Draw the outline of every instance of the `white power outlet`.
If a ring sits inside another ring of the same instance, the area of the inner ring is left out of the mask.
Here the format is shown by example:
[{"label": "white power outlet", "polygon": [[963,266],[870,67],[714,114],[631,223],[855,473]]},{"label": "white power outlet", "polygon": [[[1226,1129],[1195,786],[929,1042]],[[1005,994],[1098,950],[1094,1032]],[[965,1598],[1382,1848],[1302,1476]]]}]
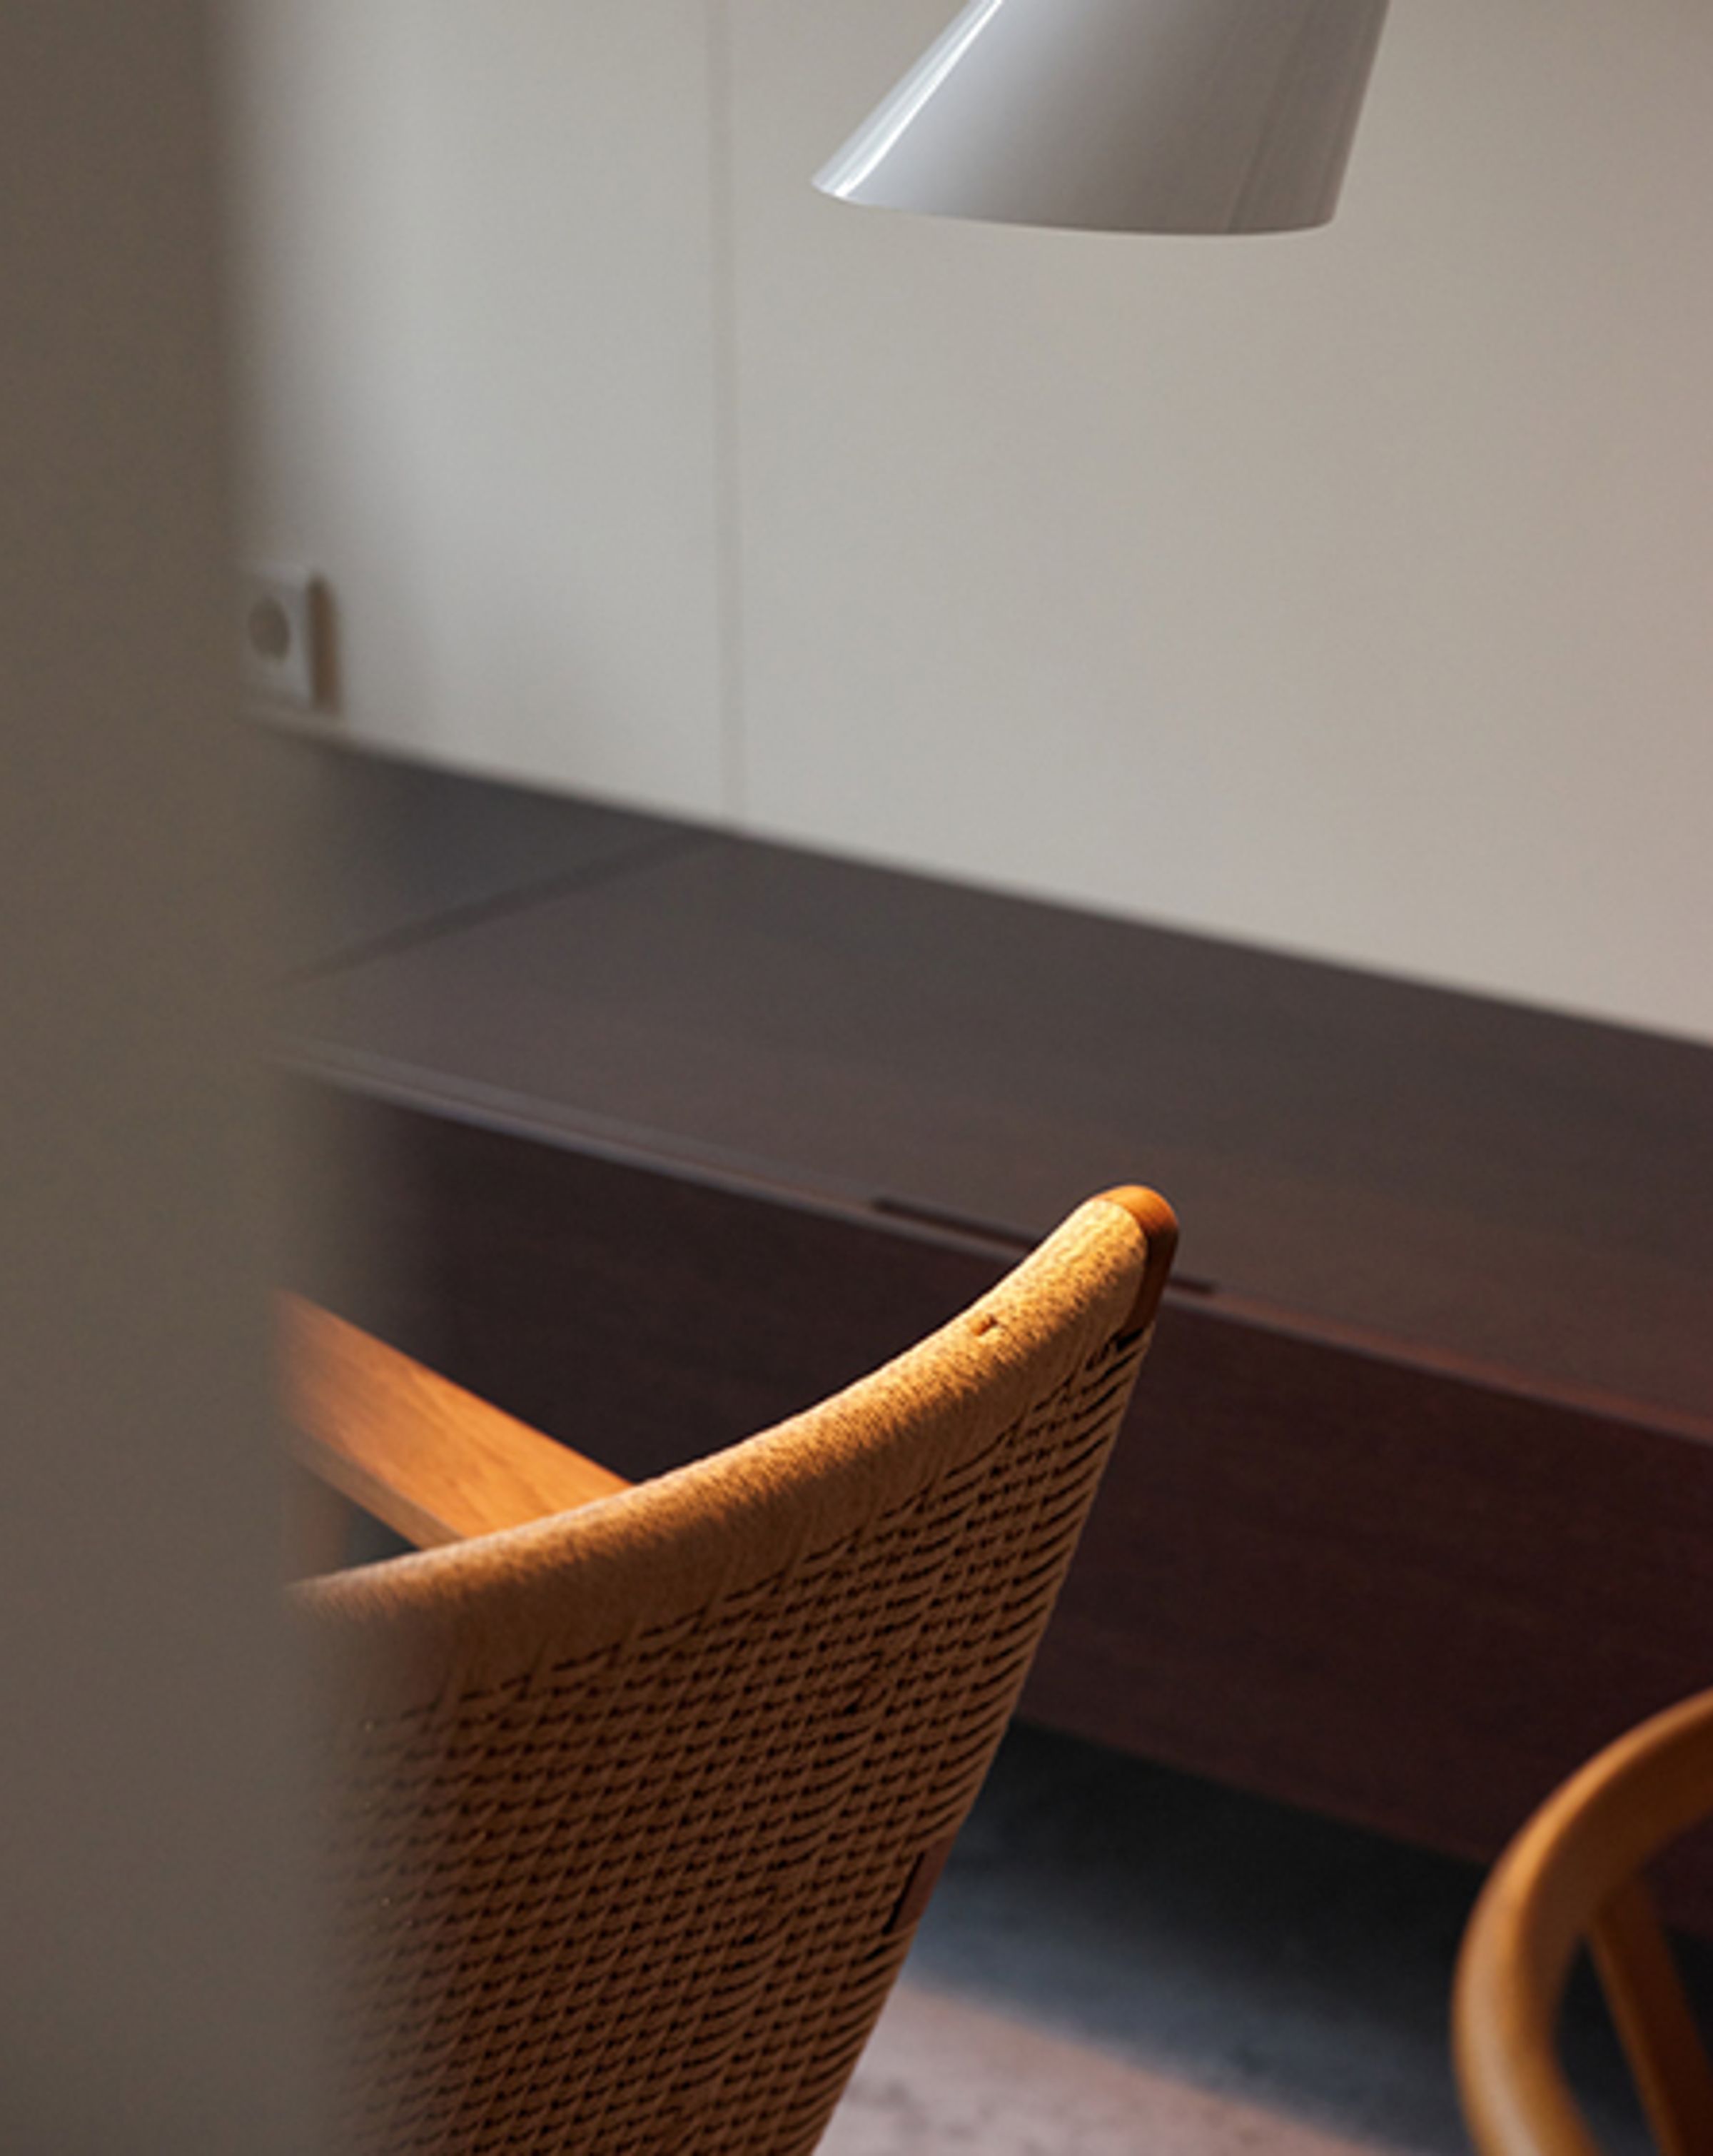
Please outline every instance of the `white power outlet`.
[{"label": "white power outlet", "polygon": [[243,669],[247,687],[271,701],[307,711],[316,709],[322,673],[318,643],[317,579],[307,572],[251,567],[241,573],[240,591]]}]

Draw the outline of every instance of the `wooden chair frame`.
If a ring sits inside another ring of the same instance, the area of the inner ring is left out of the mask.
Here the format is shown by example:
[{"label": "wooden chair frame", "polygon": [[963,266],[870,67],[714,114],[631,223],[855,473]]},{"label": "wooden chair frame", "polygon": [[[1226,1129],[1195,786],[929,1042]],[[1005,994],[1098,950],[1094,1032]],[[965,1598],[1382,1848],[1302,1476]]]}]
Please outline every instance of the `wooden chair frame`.
[{"label": "wooden chair frame", "polygon": [[280,1358],[290,1445],[310,1487],[299,1487],[290,1532],[295,1569],[303,1573],[333,1568],[349,1520],[348,1504],[362,1507],[417,1548],[430,1548],[516,1526],[616,1493],[629,1486],[624,1479],[515,1419],[345,1321],[295,1296],[280,1297]]},{"label": "wooden chair frame", "polygon": [[1599,2156],[1559,2065],[1554,2035],[1565,1985],[1579,1947],[1587,1944],[1662,2156],[1713,2151],[1713,2077],[1642,1870],[1649,1861],[1713,1810],[1713,1691],[1664,1712],[1613,1743],[1571,1778],[1527,1823],[1497,1864],[1473,1915],[1460,1957],[1454,1998],[1454,2051],[1465,2115],[1481,2156]]}]

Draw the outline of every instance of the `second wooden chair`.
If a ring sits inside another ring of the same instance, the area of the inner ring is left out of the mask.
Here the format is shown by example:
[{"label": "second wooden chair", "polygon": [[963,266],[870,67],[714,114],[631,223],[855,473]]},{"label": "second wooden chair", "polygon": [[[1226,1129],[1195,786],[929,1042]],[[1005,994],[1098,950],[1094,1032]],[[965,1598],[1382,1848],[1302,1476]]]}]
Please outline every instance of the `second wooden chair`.
[{"label": "second wooden chair", "polygon": [[1577,1952],[1589,1948],[1662,2156],[1707,2156],[1713,2149],[1713,2078],[1643,1871],[1648,1861],[1713,1812],[1713,1692],[1706,1692],[1658,1715],[1608,1747],[1564,1784],[1523,1828],[1496,1865],[1469,1924],[1459,1962],[1454,2004],[1454,2052],[1465,2113],[1480,2156],[1599,2156],[1560,2065],[1554,2037],[1562,1994]]}]

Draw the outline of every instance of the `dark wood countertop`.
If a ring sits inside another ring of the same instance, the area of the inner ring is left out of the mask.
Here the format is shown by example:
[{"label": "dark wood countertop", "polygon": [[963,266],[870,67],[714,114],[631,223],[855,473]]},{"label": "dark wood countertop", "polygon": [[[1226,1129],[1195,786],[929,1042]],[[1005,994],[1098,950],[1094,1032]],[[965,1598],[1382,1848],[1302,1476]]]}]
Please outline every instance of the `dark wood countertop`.
[{"label": "dark wood countertop", "polygon": [[1087,1192],[1121,1179],[1157,1183],[1183,1219],[1181,1296],[1202,1296],[1260,1322],[1713,1439],[1713,1049],[616,811],[285,741],[265,750],[326,906],[281,1010],[293,1059],[326,1075],[493,1124],[759,1178],[813,1201],[944,1221],[1000,1245],[1029,1240]]}]

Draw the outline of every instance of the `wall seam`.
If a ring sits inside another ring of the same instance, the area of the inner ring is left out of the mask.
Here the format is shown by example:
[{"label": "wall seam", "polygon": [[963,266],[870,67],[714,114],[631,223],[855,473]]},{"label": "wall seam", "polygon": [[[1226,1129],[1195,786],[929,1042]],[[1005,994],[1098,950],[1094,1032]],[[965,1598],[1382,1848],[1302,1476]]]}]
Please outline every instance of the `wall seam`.
[{"label": "wall seam", "polygon": [[734,165],[733,88],[730,0],[706,0],[710,336],[711,340],[715,568],[721,810],[726,822],[741,828],[746,821],[748,782],[745,711],[745,641]]}]

